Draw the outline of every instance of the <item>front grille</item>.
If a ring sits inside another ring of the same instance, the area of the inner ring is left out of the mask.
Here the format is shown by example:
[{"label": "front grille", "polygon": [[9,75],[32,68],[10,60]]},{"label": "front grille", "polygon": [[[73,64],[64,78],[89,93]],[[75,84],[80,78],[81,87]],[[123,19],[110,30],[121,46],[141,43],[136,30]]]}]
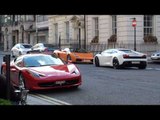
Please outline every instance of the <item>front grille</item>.
[{"label": "front grille", "polygon": [[65,83],[61,84],[56,84],[55,82],[41,83],[37,84],[41,87],[56,87],[60,86],[73,85],[78,83],[80,81],[77,79],[73,80],[66,80]]}]

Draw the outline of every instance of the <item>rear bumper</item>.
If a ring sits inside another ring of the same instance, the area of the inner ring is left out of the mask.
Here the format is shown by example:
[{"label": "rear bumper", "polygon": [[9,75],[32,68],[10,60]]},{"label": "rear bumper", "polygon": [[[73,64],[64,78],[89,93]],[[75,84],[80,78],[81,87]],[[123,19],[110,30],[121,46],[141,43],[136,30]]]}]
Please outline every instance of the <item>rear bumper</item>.
[{"label": "rear bumper", "polygon": [[122,62],[124,63],[120,66],[125,67],[137,67],[145,65],[147,65],[147,62],[145,61],[140,61],[136,63],[135,61],[135,63],[132,61],[124,61],[126,62]]}]

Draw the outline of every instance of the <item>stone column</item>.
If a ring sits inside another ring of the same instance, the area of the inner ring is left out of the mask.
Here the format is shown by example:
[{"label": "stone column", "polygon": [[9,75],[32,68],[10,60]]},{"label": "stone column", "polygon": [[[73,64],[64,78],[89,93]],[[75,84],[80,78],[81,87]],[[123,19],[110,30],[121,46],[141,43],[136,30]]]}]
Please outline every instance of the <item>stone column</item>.
[{"label": "stone column", "polygon": [[24,36],[23,40],[24,38],[24,43],[28,43],[28,32],[25,32],[24,30]]},{"label": "stone column", "polygon": [[19,43],[22,43],[22,31],[20,29],[19,34]]},{"label": "stone column", "polygon": [[7,33],[5,33],[4,36],[4,51],[7,51],[7,39],[8,41],[7,37]]},{"label": "stone column", "polygon": [[12,38],[12,33],[11,30],[8,34],[8,51],[10,51],[13,46],[12,43],[13,43]]}]

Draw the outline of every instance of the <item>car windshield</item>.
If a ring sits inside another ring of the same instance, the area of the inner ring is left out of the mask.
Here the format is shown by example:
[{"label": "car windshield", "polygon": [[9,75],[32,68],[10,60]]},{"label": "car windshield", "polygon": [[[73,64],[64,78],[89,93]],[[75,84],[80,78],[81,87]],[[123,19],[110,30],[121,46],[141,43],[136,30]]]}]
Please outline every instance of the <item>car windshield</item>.
[{"label": "car windshield", "polygon": [[23,48],[31,48],[33,46],[29,45],[26,44],[21,46],[25,47]]},{"label": "car windshield", "polygon": [[36,56],[30,56],[24,57],[24,66],[27,67],[38,67],[43,66],[58,65],[64,65],[64,64],[61,59],[58,58],[50,55],[38,55]]},{"label": "car windshield", "polygon": [[118,50],[126,53],[133,53],[133,51],[131,50]]}]

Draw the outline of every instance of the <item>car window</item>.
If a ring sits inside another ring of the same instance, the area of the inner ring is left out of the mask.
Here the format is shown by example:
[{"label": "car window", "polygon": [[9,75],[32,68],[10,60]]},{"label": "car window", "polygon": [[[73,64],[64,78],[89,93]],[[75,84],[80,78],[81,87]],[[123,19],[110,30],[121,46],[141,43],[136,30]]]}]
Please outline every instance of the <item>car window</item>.
[{"label": "car window", "polygon": [[126,53],[133,53],[133,51],[131,50],[118,50]]},{"label": "car window", "polygon": [[104,51],[101,53],[106,53],[111,54],[113,50],[112,49],[108,49]]},{"label": "car window", "polygon": [[31,48],[33,46],[29,45],[26,44],[22,46],[25,48]]}]

